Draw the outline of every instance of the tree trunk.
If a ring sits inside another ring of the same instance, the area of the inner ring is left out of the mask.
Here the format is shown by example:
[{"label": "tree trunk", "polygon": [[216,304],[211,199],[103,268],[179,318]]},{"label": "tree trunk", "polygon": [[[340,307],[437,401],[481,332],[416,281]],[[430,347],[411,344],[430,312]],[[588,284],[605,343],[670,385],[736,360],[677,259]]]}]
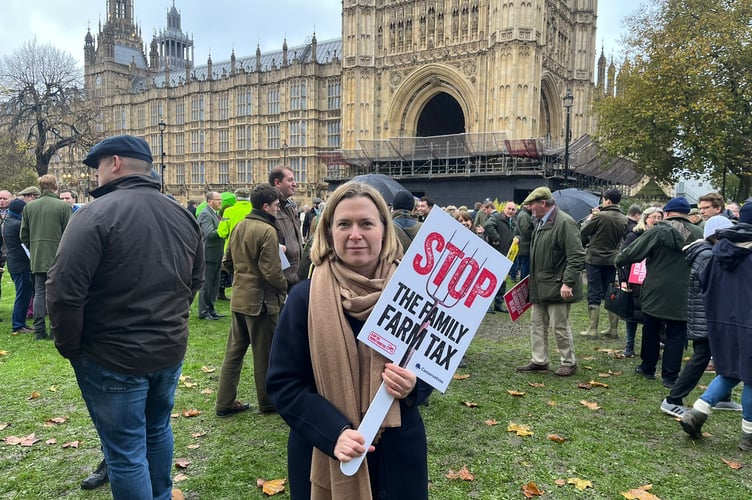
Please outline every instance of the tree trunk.
[{"label": "tree trunk", "polygon": [[743,202],[749,198],[752,190],[752,174],[737,174],[739,181],[739,188],[737,198],[738,202]]}]

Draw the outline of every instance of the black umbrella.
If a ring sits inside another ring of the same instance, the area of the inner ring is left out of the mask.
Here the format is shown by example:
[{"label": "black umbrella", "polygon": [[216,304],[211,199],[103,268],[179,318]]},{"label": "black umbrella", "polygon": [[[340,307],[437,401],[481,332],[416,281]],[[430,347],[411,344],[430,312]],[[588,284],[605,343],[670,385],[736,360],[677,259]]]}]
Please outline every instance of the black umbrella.
[{"label": "black umbrella", "polygon": [[568,189],[558,190],[552,193],[558,207],[563,211],[575,219],[575,221],[580,221],[585,218],[591,213],[593,208],[598,206],[600,202],[600,197],[591,193],[574,188],[566,188]]},{"label": "black umbrella", "polygon": [[383,174],[372,173],[356,176],[351,180],[372,186],[381,193],[387,204],[391,205],[396,194],[401,191],[408,191],[397,181]]}]

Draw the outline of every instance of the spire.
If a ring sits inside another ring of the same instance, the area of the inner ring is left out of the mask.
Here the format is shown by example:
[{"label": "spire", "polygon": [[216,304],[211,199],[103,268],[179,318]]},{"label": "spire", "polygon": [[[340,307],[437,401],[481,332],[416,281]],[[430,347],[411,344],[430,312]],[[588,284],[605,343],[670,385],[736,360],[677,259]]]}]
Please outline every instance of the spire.
[{"label": "spire", "polygon": [[284,39],[282,50],[283,51],[282,66],[287,66],[288,64],[288,47],[286,37]]},{"label": "spire", "polygon": [[261,53],[260,46],[261,45],[257,44],[256,55],[256,71],[259,72],[261,71]]}]

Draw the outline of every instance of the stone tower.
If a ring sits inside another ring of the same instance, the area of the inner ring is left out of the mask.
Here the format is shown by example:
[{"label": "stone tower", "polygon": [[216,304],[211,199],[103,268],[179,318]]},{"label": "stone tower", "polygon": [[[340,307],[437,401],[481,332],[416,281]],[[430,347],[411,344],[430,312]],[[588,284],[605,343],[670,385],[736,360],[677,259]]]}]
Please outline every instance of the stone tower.
[{"label": "stone tower", "polygon": [[343,5],[343,148],[355,148],[362,139],[470,133],[505,132],[509,138],[541,138],[554,145],[564,143],[564,111],[562,99],[569,89],[575,98],[572,114],[573,137],[592,131],[593,125],[589,110],[594,93],[593,65],[595,58],[595,39],[597,0],[529,0],[498,2],[490,0],[417,0],[409,3],[399,0],[344,0]]}]

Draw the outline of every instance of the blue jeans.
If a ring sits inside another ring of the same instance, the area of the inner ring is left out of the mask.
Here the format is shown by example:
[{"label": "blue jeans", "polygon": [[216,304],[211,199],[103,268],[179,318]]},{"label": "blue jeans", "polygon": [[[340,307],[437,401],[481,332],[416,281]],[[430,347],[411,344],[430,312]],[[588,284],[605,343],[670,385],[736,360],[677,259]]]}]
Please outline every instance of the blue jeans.
[{"label": "blue jeans", "polygon": [[[715,406],[718,402],[728,397],[734,387],[740,383],[739,379],[725,377],[721,375],[717,375],[710,383],[705,391],[699,398],[708,403],[711,407]],[[744,384],[741,400],[743,419],[748,422],[752,422],[752,386]]]},{"label": "blue jeans", "polygon": [[170,420],[170,416],[174,403],[174,396],[181,370],[182,362],[174,366],[140,375],[131,375],[112,371],[96,363],[89,358],[84,356],[71,360],[81,392],[99,435],[107,464],[112,493],[115,500],[167,500],[171,498],[172,484],[171,475],[173,455],[173,437]]},{"label": "blue jeans", "polygon": [[586,264],[587,280],[587,301],[588,305],[600,305],[604,298],[609,285],[614,282],[616,269],[613,265],[600,265]]},{"label": "blue jeans", "polygon": [[26,326],[26,318],[29,305],[34,289],[32,275],[30,271],[26,271],[18,274],[10,273],[15,286],[16,293],[12,315],[12,328],[14,331]]},{"label": "blue jeans", "polygon": [[530,264],[530,255],[518,255],[516,261],[518,267],[520,278],[520,280],[525,278],[529,274]]}]

